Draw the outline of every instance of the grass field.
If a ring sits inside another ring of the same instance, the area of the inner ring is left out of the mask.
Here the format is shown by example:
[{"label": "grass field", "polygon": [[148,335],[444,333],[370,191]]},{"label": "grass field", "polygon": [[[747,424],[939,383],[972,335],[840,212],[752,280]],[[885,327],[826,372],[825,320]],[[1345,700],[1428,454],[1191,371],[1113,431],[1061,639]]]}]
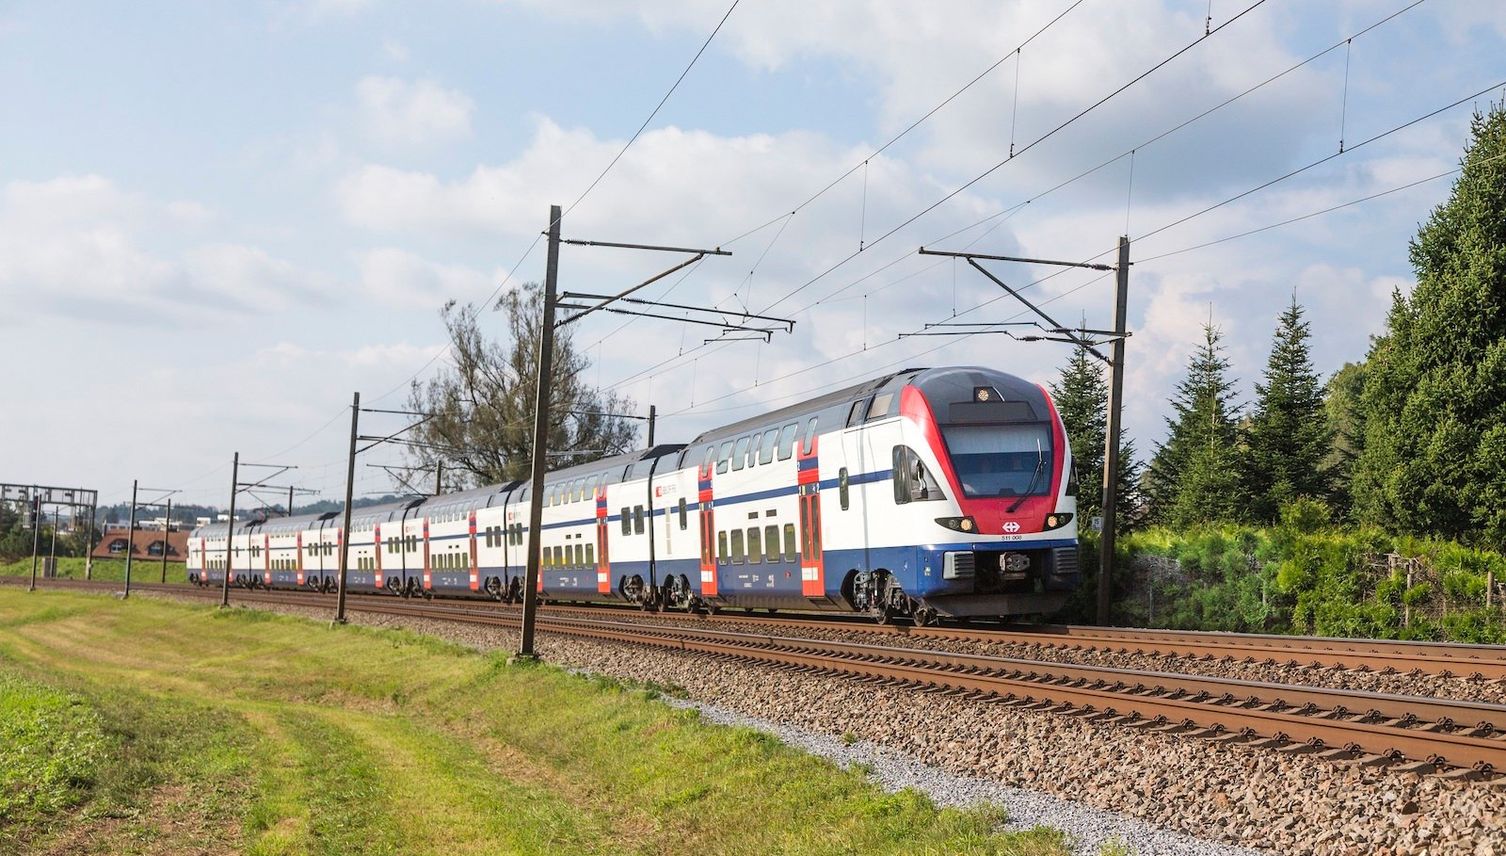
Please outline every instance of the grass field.
[{"label": "grass field", "polygon": [[252,610],[223,611],[144,598],[123,603],[107,596],[0,588],[0,852],[77,853],[900,853],[1065,854],[1061,834],[1045,829],[1000,834],[997,810],[940,810],[916,793],[885,794],[863,778],[754,732],[705,724],[695,714],[656,702],[655,691],[577,676],[544,664],[517,664],[407,632],[324,625]]},{"label": "grass field", "polygon": [[[162,574],[161,559],[135,557],[132,563],[132,582],[160,582]],[[107,581],[124,581],[125,559],[94,559],[91,579]],[[59,578],[85,579],[85,559],[81,557],[62,557],[57,560]],[[0,576],[30,577],[32,560],[28,557],[7,563],[0,563]],[[186,579],[184,562],[167,562],[167,582],[181,582]],[[39,562],[38,569],[39,579],[41,572]]]}]

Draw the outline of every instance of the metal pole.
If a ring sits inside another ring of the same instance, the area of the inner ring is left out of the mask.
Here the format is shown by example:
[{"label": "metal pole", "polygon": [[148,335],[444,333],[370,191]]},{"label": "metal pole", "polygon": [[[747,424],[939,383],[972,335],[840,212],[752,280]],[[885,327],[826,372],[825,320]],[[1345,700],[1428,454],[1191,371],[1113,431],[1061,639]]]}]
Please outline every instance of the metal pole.
[{"label": "metal pole", "polygon": [[165,585],[167,572],[168,552],[170,544],[170,534],[172,530],[171,516],[172,506],[172,502],[169,497],[166,502],[166,515],[164,528],[162,557],[161,568],[161,582]]},{"label": "metal pole", "polygon": [[235,519],[235,502],[236,494],[239,488],[238,475],[238,452],[235,452],[233,458],[231,491],[228,516],[224,574],[222,580],[222,595],[221,608],[227,608],[229,604],[229,584],[233,563],[233,530]]},{"label": "metal pole", "polygon": [[551,206],[545,281],[540,329],[536,388],[534,436],[532,445],[530,523],[519,653],[521,657],[535,657],[534,641],[541,554],[541,537],[543,486],[548,448],[549,419],[556,296],[557,292],[561,210],[560,206]]},{"label": "metal pole", "polygon": [[88,528],[85,535],[85,580],[92,580],[92,551],[94,547],[93,536],[96,524],[97,514],[97,501],[90,506],[91,510]]},{"label": "metal pole", "polygon": [[60,513],[60,507],[55,506],[54,513],[54,524],[52,529],[49,558],[53,577],[57,577],[56,564],[56,552],[57,532],[59,527]]},{"label": "metal pole", "polygon": [[656,407],[651,404],[649,408],[647,435],[647,448],[653,448],[655,441]]},{"label": "metal pole", "polygon": [[294,490],[294,486],[290,484],[289,488],[288,501],[286,509],[287,516],[289,517],[293,516]]},{"label": "metal pole", "polygon": [[29,590],[34,591],[36,587],[37,567],[39,548],[41,517],[41,508],[42,504],[39,496],[32,498],[32,518],[34,533],[33,544],[31,578]]},{"label": "metal pole", "polygon": [[360,406],[360,394],[356,391],[353,395],[351,429],[345,502],[343,514],[343,528],[337,538],[339,545],[338,554],[337,609],[334,621],[341,624],[346,623],[346,591],[353,495],[353,489]]},{"label": "metal pole", "polygon": [[1119,244],[1114,332],[1116,337],[1112,343],[1110,367],[1110,391],[1105,446],[1102,501],[1103,524],[1100,536],[1100,554],[1097,597],[1097,624],[1108,625],[1110,618],[1117,518],[1117,482],[1120,442],[1129,265],[1129,238],[1122,235]]},{"label": "metal pole", "polygon": [[442,460],[436,460],[436,475],[434,496],[440,496],[443,492],[443,483],[442,479],[443,473],[443,464]]},{"label": "metal pole", "polygon": [[123,599],[128,599],[130,592],[132,565],[132,556],[134,545],[134,532],[137,497],[138,481],[133,480],[133,488],[131,505],[128,524],[126,547],[126,558]]}]

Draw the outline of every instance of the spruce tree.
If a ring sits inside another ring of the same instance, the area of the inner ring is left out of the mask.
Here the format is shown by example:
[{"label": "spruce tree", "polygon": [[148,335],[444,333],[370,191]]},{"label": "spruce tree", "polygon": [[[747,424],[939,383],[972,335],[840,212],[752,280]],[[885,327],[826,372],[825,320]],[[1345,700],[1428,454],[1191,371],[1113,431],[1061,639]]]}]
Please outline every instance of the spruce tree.
[{"label": "spruce tree", "polygon": [[1331,438],[1330,450],[1322,463],[1330,486],[1329,503],[1337,514],[1346,518],[1352,515],[1352,481],[1355,464],[1364,443],[1365,428],[1362,401],[1366,363],[1346,363],[1329,380],[1324,389],[1324,407]]},{"label": "spruce tree", "polygon": [[[1084,526],[1102,511],[1104,448],[1107,425],[1108,387],[1105,376],[1106,367],[1081,345],[1075,347],[1059,382],[1051,384],[1053,399],[1066,428],[1078,482],[1077,506],[1079,519]],[[1118,530],[1126,531],[1135,525],[1140,504],[1138,482],[1140,465],[1135,461],[1134,441],[1125,441],[1121,432],[1117,512]]]},{"label": "spruce tree", "polygon": [[1486,114],[1475,114],[1460,174],[1447,201],[1436,207],[1410,244],[1410,258],[1418,280],[1410,296],[1395,293],[1385,334],[1374,341],[1367,361],[1364,391],[1365,444],[1356,463],[1354,481],[1355,506],[1362,519],[1406,532],[1434,534],[1470,541],[1499,544],[1506,539],[1506,111],[1497,103]]},{"label": "spruce tree", "polygon": [[1144,482],[1151,522],[1180,526],[1240,518],[1244,500],[1241,488],[1237,424],[1240,409],[1234,398],[1234,381],[1226,376],[1231,365],[1223,354],[1220,331],[1209,323],[1203,327],[1204,344],[1190,357],[1187,376],[1177,387],[1170,401],[1172,414],[1167,417],[1168,438],[1158,445]]},{"label": "spruce tree", "polygon": [[1281,505],[1300,496],[1326,500],[1330,488],[1322,463],[1330,448],[1330,433],[1319,379],[1311,361],[1308,344],[1309,326],[1294,295],[1291,305],[1281,314],[1263,382],[1255,385],[1257,397],[1247,434],[1246,477],[1250,515],[1254,520],[1269,523],[1277,519]]}]

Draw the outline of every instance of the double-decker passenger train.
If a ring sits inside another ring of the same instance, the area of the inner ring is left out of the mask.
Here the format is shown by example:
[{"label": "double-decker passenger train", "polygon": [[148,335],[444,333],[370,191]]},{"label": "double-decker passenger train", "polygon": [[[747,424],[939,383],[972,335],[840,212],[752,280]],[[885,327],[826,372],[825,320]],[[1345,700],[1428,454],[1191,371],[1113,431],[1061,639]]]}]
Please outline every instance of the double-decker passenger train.
[{"label": "double-decker passenger train", "polygon": [[539,597],[548,601],[637,603],[643,607],[716,610],[724,607],[856,611],[885,621],[904,616],[924,625],[942,617],[1001,617],[1050,613],[1060,607],[1079,581],[1072,460],[1062,422],[1045,388],[1001,372],[974,366],[903,370],[704,433],[688,445],[663,445],[550,472],[541,486],[522,481],[355,510],[347,534],[335,512],[199,528],[191,536],[187,566],[190,582],[219,585],[227,572],[236,586],[330,590],[336,585],[339,549],[348,549],[347,591],[408,596],[520,599],[525,576],[529,510],[535,489],[543,492]]}]

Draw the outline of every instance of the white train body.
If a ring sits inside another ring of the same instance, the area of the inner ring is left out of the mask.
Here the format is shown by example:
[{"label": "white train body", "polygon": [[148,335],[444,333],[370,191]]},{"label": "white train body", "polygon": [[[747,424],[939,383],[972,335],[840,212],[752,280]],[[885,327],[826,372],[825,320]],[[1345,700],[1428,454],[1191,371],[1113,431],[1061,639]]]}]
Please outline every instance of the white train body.
[{"label": "white train body", "polygon": [[[975,367],[907,370],[703,434],[688,445],[662,446],[556,471],[545,479],[539,593],[551,601],[631,601],[645,605],[855,610],[886,616],[1005,616],[1053,612],[1078,584],[1075,492],[1065,431],[1045,389],[1004,373]],[[517,482],[354,512],[348,540],[335,513],[238,525],[229,544],[224,523],[200,528],[190,541],[188,571],[191,581],[217,585],[228,566],[235,585],[332,589],[341,546],[349,541],[348,591],[516,599],[524,585],[531,483]]]}]

